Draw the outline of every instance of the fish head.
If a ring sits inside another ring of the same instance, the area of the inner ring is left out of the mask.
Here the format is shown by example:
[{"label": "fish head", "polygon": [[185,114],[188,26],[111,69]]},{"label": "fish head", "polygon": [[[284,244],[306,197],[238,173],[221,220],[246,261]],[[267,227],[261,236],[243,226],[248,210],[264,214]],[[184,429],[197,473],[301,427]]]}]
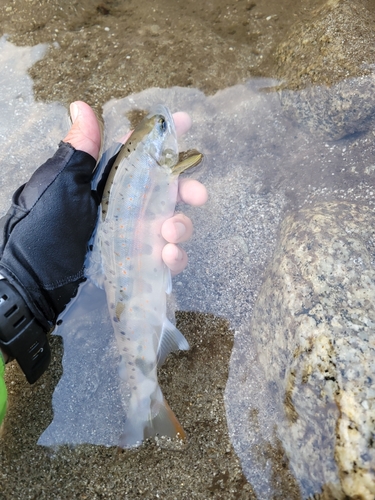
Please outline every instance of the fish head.
[{"label": "fish head", "polygon": [[173,118],[168,108],[163,105],[158,105],[153,108],[141,123],[140,126],[149,130],[146,140],[148,144],[148,152],[160,166],[170,171],[178,162],[178,148],[176,131]]}]

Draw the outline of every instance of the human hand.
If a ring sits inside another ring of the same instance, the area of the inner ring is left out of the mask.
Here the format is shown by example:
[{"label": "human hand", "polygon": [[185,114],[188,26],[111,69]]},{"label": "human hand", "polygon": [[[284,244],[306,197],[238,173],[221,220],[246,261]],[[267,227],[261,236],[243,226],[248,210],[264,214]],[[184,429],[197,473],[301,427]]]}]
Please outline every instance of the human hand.
[{"label": "human hand", "polygon": [[[71,105],[72,126],[56,154],[37,170],[26,185],[18,189],[14,195],[12,206],[0,223],[0,272],[20,294],[35,317],[46,331],[55,324],[57,317],[77,291],[79,285],[84,279],[84,262],[88,243],[96,222],[98,200],[91,192],[91,178],[99,154],[101,137],[98,121],[92,109],[85,103],[79,101]],[[190,238],[193,230],[191,219],[182,214],[176,214],[162,225],[162,234],[167,243],[161,256],[174,275],[181,272],[187,264],[187,255],[177,244]],[[182,180],[179,185],[179,200],[194,205],[201,205],[207,200],[206,188],[196,180]],[[178,136],[187,131],[192,123],[187,113],[176,113],[174,117]]]},{"label": "human hand", "polygon": [[[69,143],[77,149],[87,152],[96,159],[98,158],[101,138],[98,123],[94,113],[88,105],[82,102],[78,102],[71,105],[71,116],[74,123],[64,141]],[[175,275],[183,271],[187,264],[188,259],[185,251],[177,245],[191,238],[193,231],[193,226],[191,220],[183,214],[179,213],[164,222],[162,229],[162,235],[167,242],[162,253],[162,257],[166,265],[171,269],[172,275]],[[203,205],[207,199],[207,192],[205,187],[198,181],[191,179],[179,179],[179,192],[178,201],[182,202],[195,206]],[[173,115],[175,123],[177,135],[180,136],[187,132],[191,126],[191,120],[188,114],[183,112],[178,112]],[[132,132],[130,132],[120,140],[125,143]]]},{"label": "human hand", "polygon": [[[4,300],[0,305],[6,314],[6,318],[0,326],[0,348],[6,356],[16,358],[30,383],[35,382],[48,366],[50,353],[45,333],[53,327],[59,314],[77,292],[79,284],[84,280],[84,264],[88,243],[97,220],[98,196],[92,192],[91,185],[92,176],[100,148],[100,130],[95,114],[89,106],[82,102],[75,102],[71,107],[73,125],[55,155],[36,170],[28,182],[14,193],[11,206],[7,213],[0,221],[0,293]],[[163,250],[163,260],[175,275],[182,271],[187,263],[186,253],[178,247],[178,243],[185,241],[191,236],[193,228],[190,219],[182,214],[178,214],[164,222],[162,233],[167,243]],[[207,200],[207,192],[203,185],[193,180],[182,180],[179,185],[179,200],[194,205],[201,205]],[[185,132],[191,125],[190,119],[186,113],[178,113],[174,116],[178,134]]]}]

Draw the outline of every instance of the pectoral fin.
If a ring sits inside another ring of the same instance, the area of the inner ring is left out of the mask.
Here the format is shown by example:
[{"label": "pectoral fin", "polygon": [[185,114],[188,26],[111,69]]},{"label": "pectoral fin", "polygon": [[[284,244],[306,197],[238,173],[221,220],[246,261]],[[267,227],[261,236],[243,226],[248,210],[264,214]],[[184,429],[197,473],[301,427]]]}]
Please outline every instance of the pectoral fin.
[{"label": "pectoral fin", "polygon": [[172,171],[174,175],[178,175],[186,170],[194,167],[198,165],[203,159],[203,154],[195,150],[192,150],[181,154],[184,155],[179,158],[179,162],[173,167]]},{"label": "pectoral fin", "polygon": [[181,350],[189,350],[189,345],[187,341],[181,332],[167,319],[166,319],[164,323],[162,332],[158,347],[157,355],[157,359],[158,367],[160,367],[164,362],[169,353],[174,351]]}]

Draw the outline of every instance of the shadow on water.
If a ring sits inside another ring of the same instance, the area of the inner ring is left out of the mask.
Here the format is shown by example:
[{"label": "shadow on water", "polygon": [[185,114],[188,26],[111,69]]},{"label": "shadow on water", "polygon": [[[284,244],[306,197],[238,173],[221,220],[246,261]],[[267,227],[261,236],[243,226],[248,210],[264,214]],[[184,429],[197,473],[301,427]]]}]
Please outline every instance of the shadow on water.
[{"label": "shadow on water", "polygon": [[[64,495],[82,490],[82,498],[116,497],[120,491],[132,498],[175,498],[200,498],[303,498],[320,493],[327,483],[334,484],[326,498],[336,492],[346,463],[332,443],[325,441],[329,432],[334,433],[339,399],[343,409],[346,380],[335,390],[319,378],[307,353],[316,350],[321,363],[324,357],[321,351],[340,338],[327,334],[319,345],[310,340],[319,329],[308,330],[304,323],[288,324],[288,310],[315,326],[326,323],[319,316],[324,293],[308,280],[286,279],[303,272],[305,262],[296,250],[300,247],[319,261],[329,261],[329,240],[352,234],[357,220],[366,227],[373,210],[374,152],[372,126],[333,140],[324,134],[324,123],[313,132],[304,107],[302,126],[286,117],[283,106],[299,106],[299,93],[284,95],[268,90],[279,83],[273,80],[257,79],[221,91],[209,97],[199,90],[186,88],[152,89],[104,105],[107,142],[119,137],[130,128],[128,118],[158,102],[165,102],[173,111],[188,110],[195,124],[181,142],[181,149],[196,148],[205,154],[205,165],[193,175],[207,185],[210,198],[203,208],[182,207],[194,221],[195,238],[185,245],[191,263],[187,270],[175,279],[174,290],[179,325],[192,347],[191,351],[170,357],[159,376],[166,396],[190,436],[185,453],[166,451],[154,443],[146,443],[137,451],[119,451],[114,447],[80,445],[73,449],[65,445],[55,452],[34,444],[51,419],[50,402],[52,387],[60,377],[57,358],[48,376],[28,389],[14,364],[6,370],[11,402],[1,447],[1,473],[12,473],[10,464],[26,464],[22,481],[6,488],[31,488],[35,497],[45,498],[57,475],[64,480]],[[62,360],[64,371],[59,386],[70,376],[60,404],[54,396],[54,424],[78,432],[72,443],[80,443],[81,430],[87,433],[83,441],[109,446],[114,444],[107,435],[117,418],[110,390],[103,390],[101,375],[107,369],[105,356],[97,355],[91,364],[86,345],[97,337],[93,328],[90,341],[79,331],[80,339]],[[30,81],[1,101],[5,116],[20,115],[22,134],[14,151],[14,139],[2,144],[0,152],[3,213],[12,192],[53,149],[63,133],[66,112],[54,105],[40,105],[33,102]],[[314,403],[314,386],[326,390],[325,409],[330,415],[323,433],[319,431],[320,420],[315,420],[314,410],[304,420],[304,401]],[[91,393],[90,416],[65,402]],[[301,430],[322,464],[315,469],[316,462],[296,448],[305,444],[299,440]],[[371,254],[370,231],[348,241],[353,249],[361,237]],[[321,230],[328,236],[323,241],[328,254],[318,251],[322,244],[318,237],[311,248],[307,244]],[[10,122],[2,134],[11,137],[20,129],[19,121]],[[41,145],[31,161],[26,161],[27,147],[33,141]],[[1,55],[12,65],[8,50],[15,50],[2,38]],[[286,298],[293,295],[302,296],[303,310]],[[12,82],[24,81],[28,61]],[[326,318],[327,327],[349,329],[350,325],[337,324]],[[25,424],[30,409],[38,413],[38,419]],[[349,251],[342,262],[345,268],[355,255]],[[351,325],[364,319],[351,311]],[[367,265],[373,266],[373,258],[356,272],[364,274]],[[18,170],[14,157],[22,160],[23,170]],[[346,366],[340,349],[334,355]],[[366,260],[359,249],[355,261]],[[292,426],[295,421],[304,422],[303,429]],[[320,385],[306,383],[316,376]],[[299,400],[303,387],[311,389]],[[54,337],[56,359],[60,350]],[[292,339],[284,333],[290,328]],[[337,252],[334,261],[341,262]],[[342,468],[336,471],[336,460]],[[33,401],[24,405],[25,398]]]}]

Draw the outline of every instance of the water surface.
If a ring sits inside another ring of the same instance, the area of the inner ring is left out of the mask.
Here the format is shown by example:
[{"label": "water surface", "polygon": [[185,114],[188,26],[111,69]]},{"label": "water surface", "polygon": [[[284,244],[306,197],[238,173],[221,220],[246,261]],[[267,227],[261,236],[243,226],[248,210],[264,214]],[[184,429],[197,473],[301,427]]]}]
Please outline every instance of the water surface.
[{"label": "water surface", "polygon": [[[195,230],[194,238],[185,245],[190,261],[188,269],[174,280],[174,291],[177,310],[211,314],[214,319],[206,325],[213,340],[209,348],[213,353],[223,345],[223,353],[228,351],[228,332],[222,337],[215,321],[221,317],[235,333],[228,383],[223,377],[218,384],[227,383],[225,402],[229,435],[247,478],[260,498],[271,498],[278,488],[270,450],[280,446],[275,428],[277,424],[274,404],[268,396],[267,381],[257,357],[257,343],[248,329],[253,309],[267,265],[274,251],[281,222],[286,214],[320,201],[343,200],[356,201],[372,206],[375,157],[372,129],[334,141],[322,133],[311,133],[310,128],[295,124],[284,115],[279,94],[268,90],[278,82],[266,79],[254,79],[207,96],[199,90],[176,87],[165,89],[150,89],[117,101],[110,101],[104,107],[107,145],[129,129],[134,110],[145,110],[159,102],[167,104],[172,111],[185,110],[191,114],[194,126],[181,142],[181,149],[196,148],[205,154],[205,165],[192,174],[208,186],[209,202],[203,208],[179,207],[193,219]],[[110,343],[95,326],[83,322],[76,330],[63,333],[64,347],[63,374],[53,398],[54,420],[50,429],[51,443],[114,445],[113,430],[119,424],[112,384],[106,385],[111,379],[111,368],[106,354],[110,352]],[[67,111],[57,104],[46,105],[33,102],[31,82],[24,73],[35,58],[41,57],[43,48],[17,49],[2,39],[1,56],[9,68],[9,79],[2,84],[9,91],[3,93],[4,119],[0,125],[3,136],[0,155],[3,213],[9,203],[11,193],[51,153],[66,129]],[[198,343],[191,352],[173,361],[174,388],[196,383],[195,375],[179,375],[179,364],[194,363]],[[183,409],[196,402],[185,400],[184,390],[174,395]],[[255,411],[263,415],[256,429],[247,415]],[[294,484],[296,495],[306,495],[298,476]],[[242,384],[247,366],[251,366],[252,383]],[[203,379],[210,377],[203,362],[199,367]],[[249,443],[258,444],[257,455],[250,451]],[[212,390],[201,381],[200,390],[207,393]],[[17,64],[23,57],[26,61],[18,74]],[[204,446],[201,442],[193,444],[199,450]]]}]

